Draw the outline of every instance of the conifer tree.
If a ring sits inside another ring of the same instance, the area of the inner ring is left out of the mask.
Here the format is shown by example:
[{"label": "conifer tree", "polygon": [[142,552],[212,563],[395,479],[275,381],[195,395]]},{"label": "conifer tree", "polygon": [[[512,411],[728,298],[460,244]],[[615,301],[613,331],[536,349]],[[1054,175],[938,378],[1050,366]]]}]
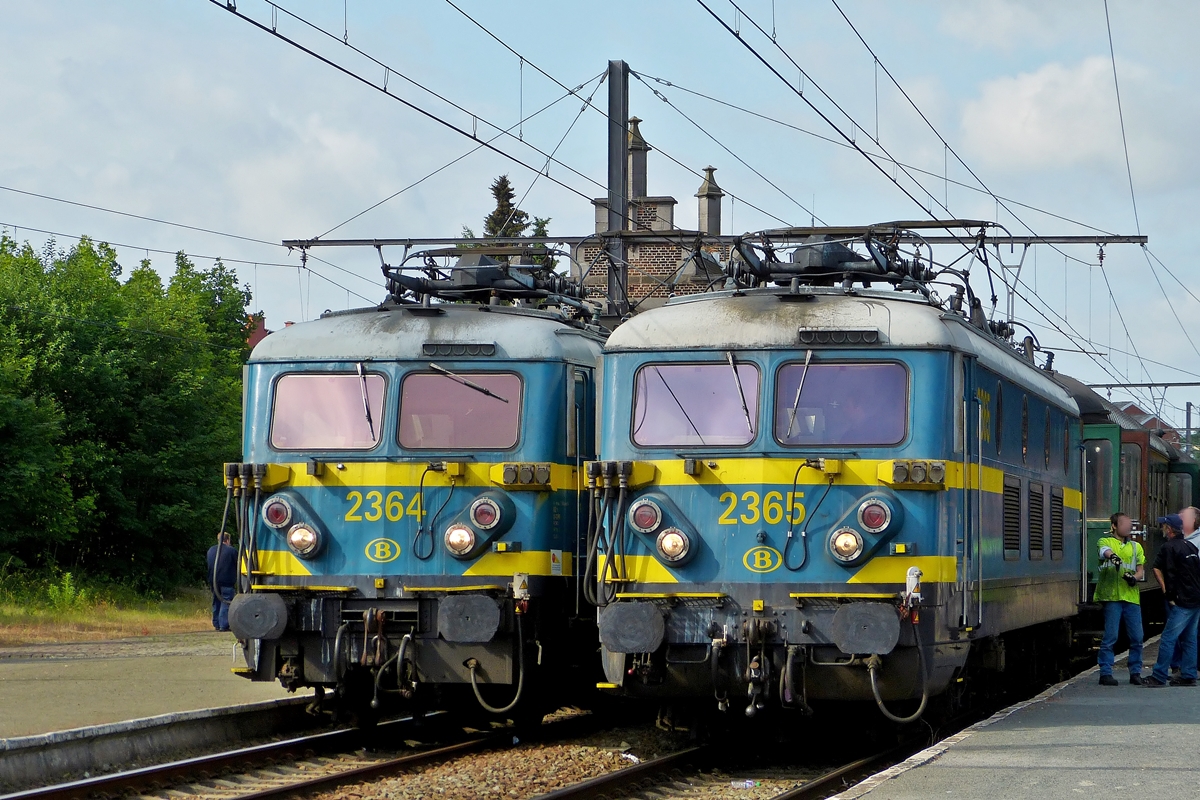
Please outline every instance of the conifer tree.
[{"label": "conifer tree", "polygon": [[517,208],[514,204],[515,192],[507,175],[501,175],[491,184],[490,189],[496,202],[496,207],[484,220],[483,236],[487,238],[505,238],[522,236],[531,223],[527,213]]}]

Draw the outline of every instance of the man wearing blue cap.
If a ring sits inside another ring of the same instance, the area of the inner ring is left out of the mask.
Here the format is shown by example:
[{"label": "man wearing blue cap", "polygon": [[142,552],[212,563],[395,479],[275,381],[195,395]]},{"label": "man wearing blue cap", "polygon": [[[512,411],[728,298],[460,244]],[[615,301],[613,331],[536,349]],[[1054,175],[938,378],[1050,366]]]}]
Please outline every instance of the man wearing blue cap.
[{"label": "man wearing blue cap", "polygon": [[1137,542],[1131,540],[1132,520],[1127,514],[1119,512],[1111,516],[1109,535],[1098,540],[1099,574],[1093,600],[1102,604],[1104,620],[1104,633],[1098,654],[1099,682],[1101,686],[1115,686],[1119,684],[1113,675],[1114,649],[1123,622],[1129,640],[1128,665],[1131,684],[1142,685],[1143,628],[1138,583],[1144,575],[1145,552]]},{"label": "man wearing blue cap", "polygon": [[[1153,566],[1155,574],[1169,604],[1169,615],[1160,640],[1158,654],[1152,675],[1144,680],[1144,685],[1150,688],[1166,686],[1197,686],[1197,626],[1200,619],[1200,549],[1182,536],[1183,523],[1179,515],[1173,514],[1157,519],[1167,538],[1158,552]],[[1180,678],[1168,679],[1168,669],[1178,641],[1182,643],[1182,669]]]}]

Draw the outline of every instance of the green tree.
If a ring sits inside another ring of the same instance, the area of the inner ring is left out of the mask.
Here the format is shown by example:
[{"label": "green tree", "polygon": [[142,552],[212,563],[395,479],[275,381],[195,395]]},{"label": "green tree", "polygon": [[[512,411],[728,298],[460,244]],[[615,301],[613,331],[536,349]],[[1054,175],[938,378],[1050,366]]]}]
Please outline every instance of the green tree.
[{"label": "green tree", "polygon": [[530,224],[528,214],[514,205],[515,193],[507,175],[501,175],[490,185],[490,190],[496,202],[496,208],[484,219],[483,236],[487,238],[506,238],[522,236]]},{"label": "green tree", "polygon": [[84,239],[69,252],[56,252],[52,243],[41,255],[0,238],[0,441],[6,436],[29,454],[27,484],[37,484],[39,494],[23,494],[11,485],[0,490],[0,511],[25,522],[0,534],[0,559],[6,554],[32,565],[51,561],[85,573],[109,577],[149,589],[164,589],[201,573],[204,549],[214,540],[223,502],[220,463],[237,459],[240,448],[240,373],[246,350],[248,292],[222,263],[202,271],[181,254],[167,286],[144,261],[121,283],[122,270],[111,247]]}]

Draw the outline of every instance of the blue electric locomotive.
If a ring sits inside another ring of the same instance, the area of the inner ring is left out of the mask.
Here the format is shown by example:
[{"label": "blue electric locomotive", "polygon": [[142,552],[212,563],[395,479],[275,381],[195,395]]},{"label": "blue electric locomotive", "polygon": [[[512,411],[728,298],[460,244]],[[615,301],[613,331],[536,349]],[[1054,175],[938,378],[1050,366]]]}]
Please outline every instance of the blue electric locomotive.
[{"label": "blue electric locomotive", "polygon": [[[581,611],[575,578],[582,530],[581,464],[594,454],[593,375],[603,336],[597,328],[560,311],[502,299],[500,278],[483,286],[485,303],[430,301],[436,295],[464,301],[463,288],[479,289],[484,272],[515,275],[522,269],[474,255],[469,266],[443,274],[455,288],[392,273],[393,300],[379,306],[324,314],[317,320],[287,327],[266,337],[254,350],[245,373],[244,463],[227,465],[229,486],[236,491],[241,537],[242,583],[230,609],[230,626],[245,646],[247,677],[288,686],[334,687],[356,713],[396,697],[450,708],[461,701],[498,713],[544,710],[573,664],[570,641],[596,642],[590,610]],[[412,279],[419,292],[405,303]],[[534,283],[526,266],[522,281]]]},{"label": "blue electric locomotive", "polygon": [[[919,236],[885,226],[798,239],[790,262],[779,261],[780,244],[754,248],[738,241],[725,290],[673,299],[626,322],[608,339],[603,358],[601,459],[587,466],[592,502],[587,579],[596,595],[606,690],[627,695],[666,698],[715,696],[722,710],[734,702],[751,717],[769,701],[806,710],[810,701],[873,700],[892,720],[916,719],[930,697],[960,686],[969,666],[1004,670],[1006,636],[1019,630],[1065,651],[1071,634],[1062,624],[1082,599],[1080,418],[1076,402],[1052,374],[1034,365],[1031,341],[1016,349],[1007,330],[986,322],[965,280],[948,303],[930,294],[930,263],[901,256],[894,242]],[[869,252],[863,257],[845,245],[855,239]]]}]

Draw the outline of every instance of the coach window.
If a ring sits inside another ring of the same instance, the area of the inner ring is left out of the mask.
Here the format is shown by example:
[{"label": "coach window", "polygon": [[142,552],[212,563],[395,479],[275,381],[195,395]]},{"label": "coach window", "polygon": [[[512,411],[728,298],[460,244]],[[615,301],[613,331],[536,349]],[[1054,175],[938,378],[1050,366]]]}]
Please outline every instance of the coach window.
[{"label": "coach window", "polygon": [[1122,443],[1120,450],[1120,485],[1119,510],[1134,519],[1140,519],[1141,514],[1140,501],[1141,456],[1142,452],[1140,445],[1133,443]]},{"label": "coach window", "polygon": [[781,367],[777,374],[774,415],[774,434],[780,444],[796,446],[825,445],[895,445],[903,441],[906,434],[908,388],[908,375],[904,366],[897,363],[863,363],[817,364],[791,363]]},{"label": "coach window", "polygon": [[1193,505],[1192,492],[1192,476],[1188,473],[1170,473],[1168,477],[1168,504],[1170,509],[1181,509]]},{"label": "coach window", "polygon": [[399,440],[403,447],[413,449],[459,450],[464,449],[505,450],[516,446],[519,437],[522,402],[522,381],[518,375],[511,373],[468,373],[414,372],[406,375],[401,386]]},{"label": "coach window", "polygon": [[1087,519],[1106,519],[1113,513],[1112,480],[1114,464],[1112,442],[1106,439],[1094,439],[1085,441],[1085,486],[1087,502]]},{"label": "coach window", "polygon": [[644,366],[637,373],[634,390],[632,437],[635,444],[648,447],[737,446],[749,444],[756,438],[760,379],[758,367],[752,364],[732,360],[728,362],[700,364],[652,364]]},{"label": "coach window", "polygon": [[379,440],[386,380],[379,374],[293,374],[280,376],[275,385],[270,432],[270,445],[277,450],[336,450],[373,449]]}]

